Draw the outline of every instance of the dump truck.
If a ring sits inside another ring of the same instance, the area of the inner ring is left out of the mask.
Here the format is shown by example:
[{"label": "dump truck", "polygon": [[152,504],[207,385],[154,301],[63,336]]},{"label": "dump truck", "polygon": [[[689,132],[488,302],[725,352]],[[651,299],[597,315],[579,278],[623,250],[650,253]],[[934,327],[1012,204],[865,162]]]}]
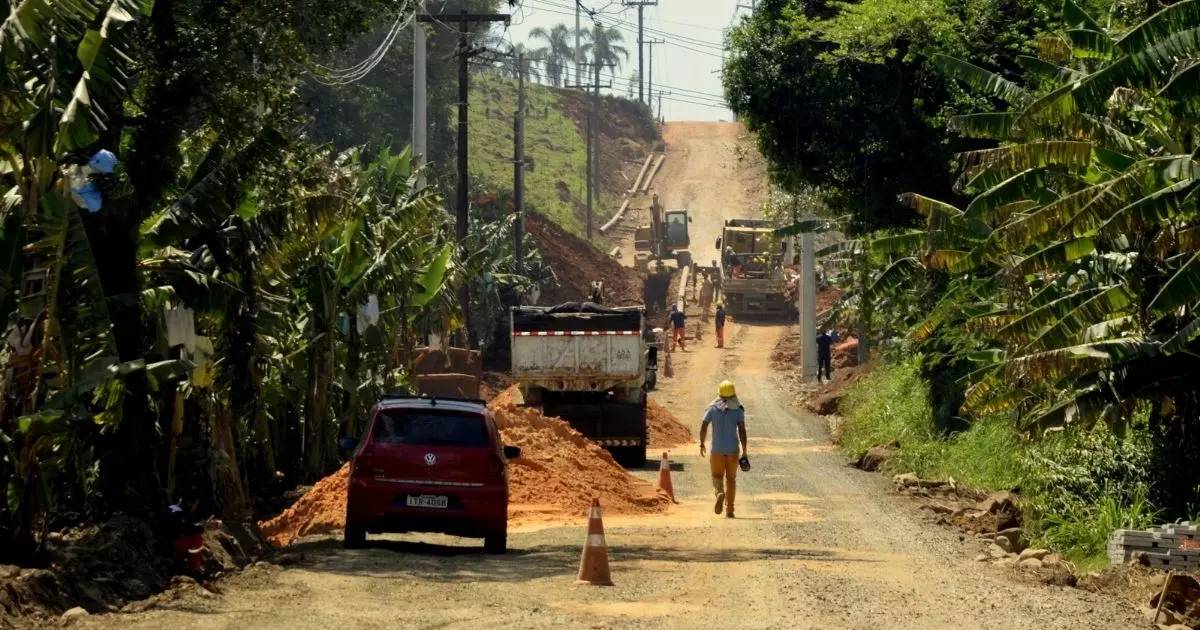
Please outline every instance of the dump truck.
[{"label": "dump truck", "polygon": [[525,405],[540,405],[545,415],[562,418],[583,435],[609,451],[618,463],[633,468],[645,465],[648,436],[646,389],[652,385],[657,368],[657,349],[647,344],[644,306],[610,308],[590,303],[565,303],[554,307],[520,306],[511,310],[511,376],[518,385]]},{"label": "dump truck", "polygon": [[795,306],[787,297],[788,284],[783,267],[783,255],[773,237],[774,229],[770,221],[751,219],[731,219],[725,221],[722,234],[715,243],[719,253],[721,282],[721,299],[729,315],[782,315],[795,313]]}]

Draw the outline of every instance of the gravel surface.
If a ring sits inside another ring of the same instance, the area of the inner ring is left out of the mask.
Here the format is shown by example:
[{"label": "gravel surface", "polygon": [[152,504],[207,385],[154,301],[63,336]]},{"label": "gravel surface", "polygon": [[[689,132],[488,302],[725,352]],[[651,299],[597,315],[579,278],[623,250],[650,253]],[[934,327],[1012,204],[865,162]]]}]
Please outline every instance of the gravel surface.
[{"label": "gravel surface", "polygon": [[[271,564],[255,566],[221,583],[223,594],[202,596],[195,590],[147,612],[86,618],[71,625],[89,628],[243,628],[268,629],[517,627],[522,628],[887,628],[1151,628],[1137,612],[1119,602],[1077,590],[1023,583],[1014,572],[970,560],[982,548],[974,540],[922,522],[914,505],[893,494],[885,477],[852,469],[830,444],[823,420],[789,409],[787,394],[769,369],[769,355],[785,326],[732,323],[727,331],[727,350],[713,349],[711,336],[675,356],[676,378],[663,380],[655,398],[698,434],[699,417],[721,379],[732,378],[747,409],[753,471],[739,475],[736,520],[714,515],[708,470],[694,443],[671,450],[674,486],[680,503],[663,516],[605,518],[614,587],[574,587],[586,521],[512,531],[508,556],[485,556],[476,541],[420,536],[386,537],[365,550],[345,551],[334,538],[303,539]],[[728,153],[729,126],[688,124],[687,129],[666,127],[669,144],[689,133],[688,153]],[[693,212],[715,214],[717,220],[695,220],[707,233],[726,210],[722,205],[701,206],[691,201]],[[710,234],[697,233],[693,242],[711,242]],[[635,473],[655,480],[656,469]]]}]

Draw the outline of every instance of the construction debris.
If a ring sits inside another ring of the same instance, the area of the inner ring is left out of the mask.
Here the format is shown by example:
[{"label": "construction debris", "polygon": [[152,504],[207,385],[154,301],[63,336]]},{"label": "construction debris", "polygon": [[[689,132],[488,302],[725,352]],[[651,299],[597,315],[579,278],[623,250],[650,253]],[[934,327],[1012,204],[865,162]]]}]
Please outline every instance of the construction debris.
[{"label": "construction debris", "polygon": [[1107,551],[1111,564],[1118,565],[1134,560],[1153,568],[1192,571],[1200,570],[1200,527],[1187,521],[1181,523],[1164,525],[1142,531],[1136,530],[1115,530],[1109,539]]}]

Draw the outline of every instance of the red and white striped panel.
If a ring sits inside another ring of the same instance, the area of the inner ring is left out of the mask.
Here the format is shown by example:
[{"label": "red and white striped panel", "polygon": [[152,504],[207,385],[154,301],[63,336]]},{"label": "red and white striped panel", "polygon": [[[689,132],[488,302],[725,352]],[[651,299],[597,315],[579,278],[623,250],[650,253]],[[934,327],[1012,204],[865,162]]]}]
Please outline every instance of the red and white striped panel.
[{"label": "red and white striped panel", "polygon": [[515,332],[515,336],[521,336],[525,337],[534,336],[542,337],[551,336],[635,336],[641,334],[636,331],[545,331],[529,332]]}]

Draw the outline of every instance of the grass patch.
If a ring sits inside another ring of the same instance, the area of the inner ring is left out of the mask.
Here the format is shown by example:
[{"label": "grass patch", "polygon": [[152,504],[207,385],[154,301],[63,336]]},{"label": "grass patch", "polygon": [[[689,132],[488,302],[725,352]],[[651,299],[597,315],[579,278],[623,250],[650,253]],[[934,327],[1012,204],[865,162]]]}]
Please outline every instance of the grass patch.
[{"label": "grass patch", "polygon": [[946,436],[935,430],[927,383],[920,374],[920,357],[913,357],[904,362],[881,364],[848,391],[839,408],[843,417],[842,448],[852,457],[857,457],[873,445],[899,442],[901,451],[886,464],[889,472],[912,472],[924,478],[954,480],[979,489],[1016,489],[1021,497],[1026,529],[1034,545],[1052,548],[1084,570],[1107,566],[1106,542],[1115,529],[1142,529],[1155,524],[1161,513],[1153,504],[1153,444],[1147,431],[1134,421],[1126,435],[1118,436],[1102,428],[1064,431],[1034,442],[1021,437],[1003,417],[975,421],[967,430]]},{"label": "grass patch", "polygon": [[[541,214],[566,230],[581,237],[585,234],[584,220],[577,208],[586,202],[586,140],[574,121],[560,110],[558,93],[546,86],[526,84],[527,116],[525,126],[525,154],[534,161],[535,169],[525,175],[526,208]],[[473,73],[472,78],[471,106],[469,110],[470,137],[469,154],[472,176],[490,190],[512,191],[513,115],[516,109],[517,89],[513,80],[485,73]],[[594,225],[598,225],[616,210],[612,205],[615,195],[601,193],[595,204]]]}]

